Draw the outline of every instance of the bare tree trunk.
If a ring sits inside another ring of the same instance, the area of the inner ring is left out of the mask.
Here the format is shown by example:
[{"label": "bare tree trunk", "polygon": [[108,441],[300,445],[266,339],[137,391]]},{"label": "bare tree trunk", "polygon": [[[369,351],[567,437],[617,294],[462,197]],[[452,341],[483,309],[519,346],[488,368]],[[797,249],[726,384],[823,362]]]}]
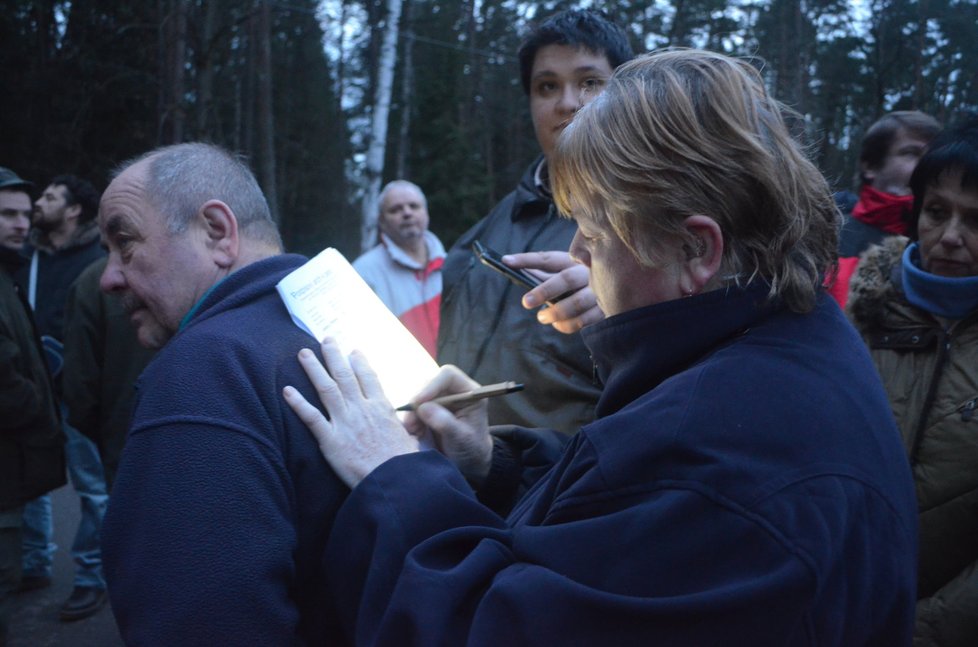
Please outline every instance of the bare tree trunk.
[{"label": "bare tree trunk", "polygon": [[53,42],[53,26],[56,21],[54,13],[54,1],[32,3],[31,14],[37,22],[35,46],[37,61],[43,69],[54,57],[56,53],[56,48]]},{"label": "bare tree trunk", "polygon": [[398,25],[402,7],[402,0],[387,0],[388,11],[380,55],[378,60],[377,89],[373,105],[370,141],[366,157],[366,169],[367,187],[363,202],[361,237],[361,250],[366,251],[372,246],[376,238],[377,216],[377,199],[379,194],[384,162],[387,131],[399,29]]},{"label": "bare tree trunk", "polygon": [[268,202],[273,220],[279,222],[277,191],[276,184],[276,159],[274,142],[271,66],[270,19],[270,8],[268,0],[259,0],[260,6],[257,44],[258,56],[257,83],[258,97],[258,115],[260,174],[262,187]]},{"label": "bare tree trunk", "polygon": [[468,136],[470,118],[473,112],[474,100],[474,85],[473,78],[476,66],[474,51],[475,47],[475,0],[465,0],[460,11],[460,19],[464,21],[463,31],[466,43],[467,65],[459,66],[456,87],[458,87],[455,122],[458,126],[459,133],[464,137]]},{"label": "bare tree trunk", "polygon": [[337,61],[336,82],[336,95],[341,105],[345,91],[346,83],[346,68],[345,64],[347,56],[346,47],[346,32],[345,27],[347,18],[348,0],[342,0],[341,5],[339,23],[339,56]]},{"label": "bare tree trunk", "polygon": [[255,140],[256,120],[255,116],[257,65],[257,17],[253,11],[246,22],[247,27],[246,36],[246,46],[241,48],[241,53],[244,59],[245,72],[241,103],[243,112],[240,149],[253,155],[256,148]]},{"label": "bare tree trunk", "polygon": [[404,0],[403,22],[407,28],[405,35],[404,52],[401,80],[401,118],[397,152],[396,177],[405,179],[408,175],[407,162],[407,154],[410,147],[409,140],[414,77],[413,58],[414,34],[411,19],[412,0]]},{"label": "bare tree trunk", "polygon": [[171,5],[165,0],[160,0],[157,4],[160,17],[160,28],[158,32],[158,49],[160,65],[160,88],[158,98],[158,130],[157,139],[162,144],[178,143],[183,141],[185,120],[185,75],[187,44],[187,0],[175,0]]},{"label": "bare tree trunk", "polygon": [[[479,144],[485,163],[485,172],[488,179],[488,204],[496,204],[495,194],[496,174],[495,151],[493,144],[493,126],[490,112],[487,108],[487,101],[492,91],[489,87],[489,70],[490,66],[484,60],[474,67],[477,71],[476,84],[478,94],[481,98],[481,102],[475,104],[477,108],[477,116]],[[486,3],[481,3],[479,20],[481,24],[486,24],[487,16],[487,8]]]},{"label": "bare tree trunk", "polygon": [[669,46],[677,45],[676,41],[681,38],[685,38],[686,34],[686,5],[684,0],[676,0],[673,2],[674,10],[673,17],[665,45]]},{"label": "bare tree trunk", "polygon": [[157,0],[158,25],[157,30],[157,59],[158,63],[157,72],[159,81],[157,95],[157,144],[162,144],[164,139],[167,105],[166,93],[168,84],[164,80],[168,78],[166,61],[167,61],[166,51],[168,16],[168,12],[166,0]]},{"label": "bare tree trunk", "polygon": [[793,5],[793,29],[798,53],[797,66],[794,73],[792,94],[794,98],[793,108],[803,115],[808,109],[807,101],[808,73],[810,58],[809,53],[807,35],[804,30],[805,18],[803,14],[803,2],[799,1]]},{"label": "bare tree trunk", "polygon": [[914,57],[914,78],[913,105],[914,109],[922,109],[924,105],[925,90],[924,89],[923,60],[926,43],[927,21],[927,4],[926,0],[919,0],[917,7],[918,18],[917,25],[917,48]]},{"label": "bare tree trunk", "polygon": [[181,143],[184,139],[186,115],[185,98],[185,76],[187,49],[187,0],[177,0],[174,13],[174,48],[170,73],[172,89],[171,94],[172,116],[171,139],[172,143]]},{"label": "bare tree trunk", "polygon": [[216,17],[218,2],[207,2],[204,8],[205,12],[203,30],[198,57],[198,94],[199,98],[196,117],[196,133],[197,137],[207,136],[210,116],[213,109],[214,50],[214,42]]}]

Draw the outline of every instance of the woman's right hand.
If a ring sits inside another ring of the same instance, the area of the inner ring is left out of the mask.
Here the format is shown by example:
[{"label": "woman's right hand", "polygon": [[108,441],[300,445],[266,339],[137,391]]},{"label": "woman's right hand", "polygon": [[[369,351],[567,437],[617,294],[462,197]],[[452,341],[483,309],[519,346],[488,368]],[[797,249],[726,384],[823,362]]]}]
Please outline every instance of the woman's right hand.
[{"label": "woman's right hand", "polygon": [[445,365],[435,377],[412,401],[416,408],[404,422],[410,433],[420,436],[429,430],[436,449],[452,461],[474,489],[478,490],[484,483],[489,473],[491,465],[493,444],[488,427],[488,403],[484,399],[459,409],[450,409],[430,401],[437,397],[466,392],[481,386],[455,366]]},{"label": "woman's right hand", "polygon": [[539,308],[549,300],[561,297],[555,304],[537,310],[537,319],[542,324],[551,326],[562,334],[572,334],[591,324],[599,322],[605,318],[589,285],[590,271],[587,267],[577,262],[565,251],[541,251],[506,255],[502,258],[508,266],[530,270],[543,279],[542,283],[525,294],[522,301],[523,307],[529,309]]}]

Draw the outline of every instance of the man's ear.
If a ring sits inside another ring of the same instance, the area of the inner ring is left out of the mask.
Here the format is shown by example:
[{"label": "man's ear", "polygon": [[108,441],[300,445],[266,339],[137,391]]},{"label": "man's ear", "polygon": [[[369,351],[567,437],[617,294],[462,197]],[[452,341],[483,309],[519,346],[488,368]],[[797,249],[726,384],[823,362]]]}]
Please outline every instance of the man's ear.
[{"label": "man's ear", "polygon": [[[384,216],[383,210],[378,215],[376,224],[378,233],[382,233],[388,236],[390,236],[388,229],[388,224]],[[378,239],[379,242],[379,236]]]},{"label": "man's ear", "polygon": [[65,216],[67,220],[75,219],[79,218],[82,212],[82,208],[80,204],[74,204],[67,207],[65,211]]},{"label": "man's ear", "polygon": [[724,245],[721,228],[715,220],[706,215],[695,215],[687,218],[683,223],[689,243],[684,246],[686,257],[683,267],[682,288],[685,294],[695,294],[712,288],[711,283],[720,270],[723,257]]},{"label": "man's ear", "polygon": [[238,259],[240,242],[237,219],[230,207],[220,200],[211,200],[202,205],[198,214],[208,248],[216,265],[224,269],[230,269]]}]

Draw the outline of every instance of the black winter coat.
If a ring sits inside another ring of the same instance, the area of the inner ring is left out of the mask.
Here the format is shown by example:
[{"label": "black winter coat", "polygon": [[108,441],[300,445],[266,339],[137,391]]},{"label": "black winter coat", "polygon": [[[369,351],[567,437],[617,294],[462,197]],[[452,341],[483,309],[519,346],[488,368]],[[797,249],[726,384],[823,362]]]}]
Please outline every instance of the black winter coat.
[{"label": "black winter coat", "polygon": [[15,508],[65,483],[64,440],[56,407],[51,383],[38,336],[26,301],[12,278],[12,272],[21,259],[17,254],[7,249],[0,249],[0,476],[0,510]]},{"label": "black winter coat", "polygon": [[443,269],[443,284],[437,357],[439,364],[455,364],[481,384],[512,380],[526,384],[525,391],[489,400],[489,414],[492,424],[512,424],[528,427],[545,427],[571,434],[594,419],[594,410],[600,391],[594,380],[590,355],[579,334],[566,335],[537,322],[534,312],[523,308],[521,300],[526,291],[478,262],[471,251],[473,241],[478,240],[502,254],[552,250],[567,251],[576,230],[575,222],[559,216],[551,200],[537,188],[533,175],[541,162],[541,157],[527,169],[518,187],[495,206],[487,216],[459,238],[448,252]]}]

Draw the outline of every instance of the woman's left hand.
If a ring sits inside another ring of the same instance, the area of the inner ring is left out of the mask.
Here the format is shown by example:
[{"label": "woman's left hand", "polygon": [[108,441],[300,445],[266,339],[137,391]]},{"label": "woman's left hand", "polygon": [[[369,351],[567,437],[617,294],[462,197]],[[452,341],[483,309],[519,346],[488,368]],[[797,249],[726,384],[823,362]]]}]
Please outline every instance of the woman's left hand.
[{"label": "woman's left hand", "polygon": [[408,433],[385,396],[379,380],[361,353],[354,351],[349,358],[344,357],[334,340],[328,338],[320,345],[326,366],[320,363],[312,351],[304,349],[299,352],[299,360],[330,416],[329,421],[318,408],[309,402],[292,386],[285,387],[283,394],[287,402],[314,435],[324,456],[339,477],[352,488],[382,463],[395,456],[419,451],[419,440]]}]

